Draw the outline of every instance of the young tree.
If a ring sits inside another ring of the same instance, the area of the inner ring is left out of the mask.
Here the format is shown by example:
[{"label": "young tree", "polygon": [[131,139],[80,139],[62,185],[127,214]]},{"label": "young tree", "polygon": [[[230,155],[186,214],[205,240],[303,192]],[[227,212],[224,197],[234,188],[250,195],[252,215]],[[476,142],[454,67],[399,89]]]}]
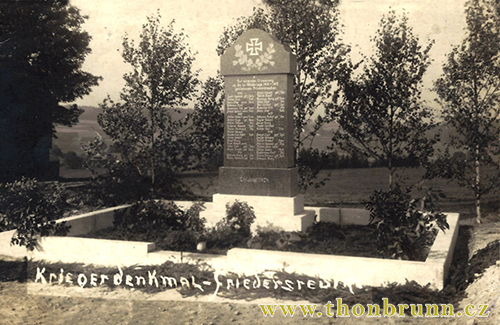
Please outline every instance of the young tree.
[{"label": "young tree", "polygon": [[[146,179],[153,199],[159,186],[168,195],[179,191],[182,186],[178,178],[178,173],[188,168],[192,163],[185,154],[187,139],[182,134],[187,122],[180,109],[193,94],[198,83],[197,72],[192,71],[193,56],[185,43],[185,34],[174,32],[173,21],[164,29],[160,23],[160,13],[155,17],[148,17],[147,23],[143,25],[139,45],[125,36],[123,42],[123,60],[132,66],[132,72],[123,75],[126,84],[120,95],[121,102],[115,102],[108,97],[100,106],[103,111],[98,117],[98,122],[113,141],[114,150],[118,150],[120,157],[117,159],[108,155],[104,161],[110,177],[120,178],[122,182],[133,180],[145,187]],[[94,157],[101,152],[99,140],[87,147],[87,152]]]},{"label": "young tree", "polygon": [[[448,59],[443,68],[443,75],[435,83],[435,89],[439,96],[439,101],[444,109],[443,114],[444,120],[456,130],[456,135],[452,137],[448,145],[450,149],[461,150],[467,153],[468,159],[453,159],[448,152],[439,158],[431,175],[456,179],[461,186],[466,187],[474,192],[477,222],[481,222],[481,197],[498,186],[498,166],[500,122],[500,21],[493,11],[492,0],[470,0],[466,6],[467,33],[461,45],[454,48],[448,56]],[[482,171],[488,167],[488,174]]]},{"label": "young tree", "polygon": [[[34,0],[30,1],[6,0],[0,2],[0,146],[0,177],[4,174],[8,178],[15,178],[21,175],[37,175],[44,159],[48,162],[51,138],[55,131],[54,124],[70,126],[76,124],[79,116],[83,111],[74,105],[68,108],[59,105],[82,97],[90,92],[92,87],[97,85],[100,78],[82,70],[84,59],[91,51],[89,44],[91,37],[80,28],[87,17],[81,16],[78,9],[69,5],[67,0]],[[5,174],[10,171],[10,176]]]},{"label": "young tree", "polygon": [[[350,48],[340,42],[341,26],[339,22],[338,0],[264,0],[265,10],[261,8],[255,9],[252,16],[239,18],[235,25],[224,29],[216,52],[220,55],[246,30],[252,28],[259,28],[275,36],[281,42],[288,45],[297,57],[297,73],[294,78],[294,106],[295,146],[297,158],[308,140],[311,149],[315,135],[322,126],[331,121],[328,113],[320,114],[322,109],[327,112],[336,106],[339,95],[339,88],[335,87],[335,82],[344,77],[352,67],[348,59]],[[299,166],[302,187],[306,188],[311,179],[320,170],[313,170],[309,175],[307,171],[311,171],[311,166]],[[317,116],[313,127],[309,132],[304,132],[305,126],[313,120],[313,116]]]},{"label": "young tree", "polygon": [[197,168],[203,170],[213,170],[222,165],[222,160],[224,125],[224,114],[223,110],[224,96],[224,89],[222,76],[218,75],[217,77],[209,77],[202,86],[202,92],[198,99],[198,102],[195,104],[194,111],[189,117],[192,124],[188,131],[191,139],[190,148],[198,163]]},{"label": "young tree", "polygon": [[393,11],[382,18],[376,35],[372,40],[375,44],[375,52],[364,67],[362,72],[358,77],[350,76],[342,83],[344,103],[339,109],[331,112],[339,124],[339,129],[334,132],[333,141],[339,143],[342,149],[351,152],[356,152],[375,159],[389,169],[389,184],[391,188],[394,182],[393,178],[397,165],[405,164],[418,165],[424,162],[430,156],[435,139],[429,140],[425,133],[433,127],[431,110],[420,101],[422,77],[430,63],[429,54],[433,42],[430,41],[423,49],[408,23],[408,19],[405,14],[399,19]]}]

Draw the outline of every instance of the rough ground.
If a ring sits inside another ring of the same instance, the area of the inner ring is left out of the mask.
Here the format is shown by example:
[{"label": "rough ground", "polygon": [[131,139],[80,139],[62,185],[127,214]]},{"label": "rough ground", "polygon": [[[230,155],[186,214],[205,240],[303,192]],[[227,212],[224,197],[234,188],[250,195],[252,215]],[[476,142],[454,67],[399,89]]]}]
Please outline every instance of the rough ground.
[{"label": "rough ground", "polygon": [[[461,308],[470,303],[491,305],[490,317],[484,319],[463,317],[459,318],[423,318],[417,319],[407,316],[403,318],[357,318],[353,316],[346,318],[311,317],[304,318],[300,312],[294,318],[284,317],[279,313],[272,318],[264,317],[258,305],[244,303],[240,301],[224,302],[171,301],[153,300],[141,293],[120,289],[115,292],[105,294],[99,289],[90,289],[72,288],[74,292],[70,296],[66,296],[69,292],[67,288],[57,286],[49,287],[36,284],[6,280],[5,272],[0,287],[0,324],[7,324],[249,324],[253,323],[264,324],[385,324],[500,324],[500,261],[495,265],[490,267],[467,288],[467,296],[460,305]],[[476,227],[469,246],[473,253],[495,239],[500,239],[500,222],[491,222]]]}]

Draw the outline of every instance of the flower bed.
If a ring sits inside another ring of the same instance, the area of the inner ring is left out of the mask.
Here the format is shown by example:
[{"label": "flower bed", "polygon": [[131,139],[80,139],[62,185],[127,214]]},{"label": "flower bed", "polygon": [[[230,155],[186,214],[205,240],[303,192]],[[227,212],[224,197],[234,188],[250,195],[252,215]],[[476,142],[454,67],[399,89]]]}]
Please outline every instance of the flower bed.
[{"label": "flower bed", "polygon": [[[342,227],[333,223],[319,222],[311,227],[306,233],[290,232],[260,232],[257,236],[250,238],[241,237],[238,242],[233,242],[223,246],[218,246],[220,242],[210,237],[210,233],[202,236],[206,238],[207,246],[202,252],[210,254],[222,254],[226,255],[228,250],[232,248],[247,248],[304,253],[381,258],[392,258],[379,252],[374,244],[377,239],[376,229],[372,226],[349,225]],[[191,231],[155,229],[148,232],[133,232],[123,228],[110,227],[105,229],[98,230],[79,236],[86,238],[149,242],[154,242],[157,250],[197,252],[197,239],[200,235]],[[430,248],[431,245],[422,247],[419,261],[425,261]]]}]

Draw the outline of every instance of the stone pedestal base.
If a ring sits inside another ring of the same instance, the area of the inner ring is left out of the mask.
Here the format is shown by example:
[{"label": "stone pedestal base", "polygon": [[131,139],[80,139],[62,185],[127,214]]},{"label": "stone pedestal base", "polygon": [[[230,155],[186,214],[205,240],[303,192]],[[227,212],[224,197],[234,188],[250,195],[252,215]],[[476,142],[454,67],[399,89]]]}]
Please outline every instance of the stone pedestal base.
[{"label": "stone pedestal base", "polygon": [[225,194],[235,194],[245,196],[256,196],[263,197],[267,196],[280,197],[287,197],[291,198],[298,195],[298,186],[299,176],[297,167],[285,168],[259,168],[237,167],[220,167],[219,172],[219,185],[220,193]]},{"label": "stone pedestal base", "polygon": [[275,197],[247,195],[221,194],[215,194],[213,197],[213,203],[206,205],[207,209],[200,216],[206,218],[209,225],[215,224],[225,216],[226,208],[226,204],[232,204],[237,200],[240,202],[245,202],[254,209],[256,219],[252,227],[254,230],[258,226],[270,230],[281,231],[279,230],[290,231],[304,231],[315,222],[315,210],[304,210],[304,202],[303,195],[299,195],[292,197]]}]

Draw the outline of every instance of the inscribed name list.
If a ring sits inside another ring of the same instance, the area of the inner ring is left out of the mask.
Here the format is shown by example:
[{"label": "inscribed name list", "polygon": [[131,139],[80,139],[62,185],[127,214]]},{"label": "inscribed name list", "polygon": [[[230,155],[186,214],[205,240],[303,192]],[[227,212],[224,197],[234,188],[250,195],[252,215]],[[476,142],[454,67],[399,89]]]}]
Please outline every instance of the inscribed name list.
[{"label": "inscribed name list", "polygon": [[263,75],[259,76],[226,77],[226,106],[226,162],[234,166],[269,167],[280,167],[286,163],[285,154],[285,125],[286,121],[285,110],[285,102],[286,98],[285,91],[287,79],[285,75]]}]

